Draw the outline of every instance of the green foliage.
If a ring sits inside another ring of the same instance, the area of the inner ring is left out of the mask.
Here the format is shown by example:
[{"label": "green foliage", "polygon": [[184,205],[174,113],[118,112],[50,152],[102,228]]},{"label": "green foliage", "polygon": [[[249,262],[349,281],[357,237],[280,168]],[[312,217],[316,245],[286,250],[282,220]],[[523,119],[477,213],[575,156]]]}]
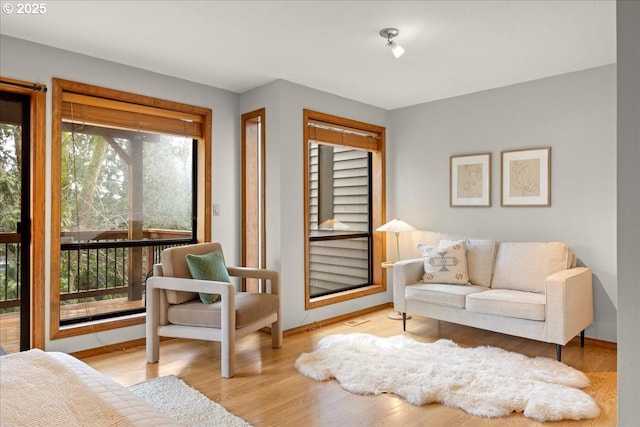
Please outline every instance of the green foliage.
[{"label": "green foliage", "polygon": [[21,153],[21,127],[7,124],[0,124],[0,231],[9,232],[16,232],[16,224],[20,219],[21,189],[21,163],[20,159]]},{"label": "green foliage", "polygon": [[[164,135],[141,134],[141,138],[132,140],[130,132],[122,132],[122,137],[114,136],[113,132],[103,135],[99,134],[99,128],[91,127],[92,134],[80,130],[73,132],[63,132],[62,145],[62,231],[104,230],[126,230],[130,220],[140,221],[145,228],[159,228],[179,230],[190,230],[192,213],[191,168],[192,140]],[[142,167],[142,194],[130,194],[130,188],[136,188],[130,175],[131,168]],[[143,197],[143,218],[129,218],[129,205],[135,197]],[[141,164],[135,163],[136,149],[142,152]]]},{"label": "green foliage", "polygon": [[[106,230],[127,229],[128,199],[127,164],[108,143],[103,136],[77,132],[63,132],[62,139],[61,202],[61,227],[63,231]],[[113,144],[119,144],[115,140]]]},{"label": "green foliage", "polygon": [[192,144],[190,140],[184,138],[164,137],[157,143],[146,143],[144,153],[144,190],[143,194],[144,206],[144,227],[179,230],[191,230],[191,222],[192,214],[191,210],[192,200]]}]

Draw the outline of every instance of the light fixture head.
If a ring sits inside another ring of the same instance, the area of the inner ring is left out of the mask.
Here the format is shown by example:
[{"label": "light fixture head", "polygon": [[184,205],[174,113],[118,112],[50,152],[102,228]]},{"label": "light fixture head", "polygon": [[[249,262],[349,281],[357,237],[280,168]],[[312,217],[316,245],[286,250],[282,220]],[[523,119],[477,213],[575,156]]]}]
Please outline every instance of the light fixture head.
[{"label": "light fixture head", "polygon": [[393,54],[396,57],[394,58],[399,58],[404,53],[404,49],[399,45],[393,41],[389,42],[388,46],[390,46]]},{"label": "light fixture head", "polygon": [[404,49],[391,39],[399,35],[399,30],[395,28],[385,28],[379,31],[380,36],[387,39],[387,42],[386,46],[390,47],[395,58],[399,58],[404,52]]},{"label": "light fixture head", "polygon": [[320,224],[318,225],[318,229],[321,230],[331,230],[336,231],[349,230],[350,228],[348,225],[340,221],[333,218],[324,221]]}]

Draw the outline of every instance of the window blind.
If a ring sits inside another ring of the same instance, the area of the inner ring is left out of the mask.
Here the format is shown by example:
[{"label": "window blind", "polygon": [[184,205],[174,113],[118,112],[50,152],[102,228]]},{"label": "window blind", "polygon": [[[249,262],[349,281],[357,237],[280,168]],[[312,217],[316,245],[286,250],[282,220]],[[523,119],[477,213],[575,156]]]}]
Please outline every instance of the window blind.
[{"label": "window blind", "polygon": [[314,142],[339,146],[346,146],[372,152],[380,151],[380,139],[377,134],[354,129],[334,124],[330,124],[318,121],[309,120],[308,124],[309,128],[309,142]]},{"label": "window blind", "polygon": [[62,116],[63,120],[75,123],[109,126],[115,128],[163,133],[194,138],[203,138],[203,119],[201,115],[187,113],[120,101],[68,92],[62,92]]}]

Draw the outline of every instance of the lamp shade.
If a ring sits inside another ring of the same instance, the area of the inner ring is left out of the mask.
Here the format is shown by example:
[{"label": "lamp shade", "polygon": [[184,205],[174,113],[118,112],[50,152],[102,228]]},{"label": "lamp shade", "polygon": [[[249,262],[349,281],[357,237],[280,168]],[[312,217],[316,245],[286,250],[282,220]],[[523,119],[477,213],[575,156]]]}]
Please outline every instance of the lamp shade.
[{"label": "lamp shade", "polygon": [[390,221],[377,228],[376,231],[391,232],[399,233],[400,232],[405,232],[416,231],[416,228],[401,220],[397,219],[394,219]]}]

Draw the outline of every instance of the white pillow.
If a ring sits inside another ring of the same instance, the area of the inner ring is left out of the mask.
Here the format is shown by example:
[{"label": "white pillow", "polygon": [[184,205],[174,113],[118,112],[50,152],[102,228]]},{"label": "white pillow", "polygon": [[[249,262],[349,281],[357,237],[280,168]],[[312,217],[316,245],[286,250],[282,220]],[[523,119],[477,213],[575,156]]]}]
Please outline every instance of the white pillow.
[{"label": "white pillow", "polygon": [[424,260],[424,268],[425,272],[422,281],[424,283],[455,284],[460,285],[466,285],[469,281],[467,266],[466,251],[465,240],[448,242],[450,243],[439,246],[430,246],[419,243],[418,248],[422,253]]}]

